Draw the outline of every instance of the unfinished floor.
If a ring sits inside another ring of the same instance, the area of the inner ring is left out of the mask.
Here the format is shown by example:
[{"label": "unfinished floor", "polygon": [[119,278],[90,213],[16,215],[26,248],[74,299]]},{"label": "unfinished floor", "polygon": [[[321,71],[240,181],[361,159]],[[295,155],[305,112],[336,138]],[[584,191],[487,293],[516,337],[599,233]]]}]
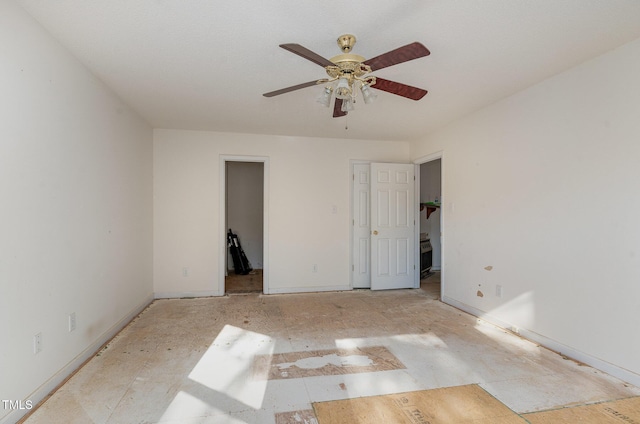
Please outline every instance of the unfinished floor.
[{"label": "unfinished floor", "polygon": [[422,290],[399,290],[379,292],[360,290],[350,292],[279,295],[237,295],[219,298],[157,300],[129,325],[26,420],[27,424],[46,423],[176,423],[185,424],[258,423],[263,424],[316,423],[311,406],[315,402],[477,384],[517,414],[561,407],[619,399],[640,395],[640,389],[593,369],[567,359],[438,301],[439,283],[437,274],[422,282]]},{"label": "unfinished floor", "polygon": [[225,294],[263,293],[263,269],[255,269],[244,275],[236,274],[231,270],[225,278]]}]

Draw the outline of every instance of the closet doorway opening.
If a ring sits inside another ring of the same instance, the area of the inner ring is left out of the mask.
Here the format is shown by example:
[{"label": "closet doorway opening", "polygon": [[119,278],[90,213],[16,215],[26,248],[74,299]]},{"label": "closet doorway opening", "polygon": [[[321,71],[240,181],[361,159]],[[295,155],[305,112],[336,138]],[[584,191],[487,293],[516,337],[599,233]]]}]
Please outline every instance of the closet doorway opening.
[{"label": "closet doorway opening", "polygon": [[419,218],[419,235],[420,245],[419,252],[420,274],[420,288],[437,298],[441,299],[443,294],[443,281],[442,277],[443,263],[442,246],[443,242],[442,219],[443,192],[442,175],[442,152],[415,161],[419,166],[419,203],[420,207]]},{"label": "closet doorway opening", "polygon": [[266,158],[244,157],[224,157],[222,162],[223,182],[223,216],[224,242],[222,276],[224,294],[268,293],[267,250],[266,234],[267,226],[266,212],[267,208],[267,190],[268,166]]}]

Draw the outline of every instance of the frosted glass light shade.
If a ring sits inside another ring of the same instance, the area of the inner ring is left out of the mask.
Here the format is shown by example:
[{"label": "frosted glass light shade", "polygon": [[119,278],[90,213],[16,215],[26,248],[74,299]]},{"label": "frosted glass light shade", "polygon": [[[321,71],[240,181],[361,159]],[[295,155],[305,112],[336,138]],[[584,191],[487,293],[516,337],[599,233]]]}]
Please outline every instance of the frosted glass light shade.
[{"label": "frosted glass light shade", "polygon": [[331,96],[331,88],[326,86],[322,93],[317,99],[316,101],[328,108],[330,106]]},{"label": "frosted glass light shade", "polygon": [[372,90],[370,88],[368,84],[366,84],[361,87],[361,91],[363,96],[364,103],[366,104],[370,104],[374,102],[377,97],[377,94]]},{"label": "frosted glass light shade", "polygon": [[346,99],[351,97],[352,92],[347,79],[345,78],[340,78],[336,87],[336,98],[341,99]]},{"label": "frosted glass light shade", "polygon": [[349,98],[344,100],[341,106],[341,111],[346,112],[354,110],[353,101]]}]

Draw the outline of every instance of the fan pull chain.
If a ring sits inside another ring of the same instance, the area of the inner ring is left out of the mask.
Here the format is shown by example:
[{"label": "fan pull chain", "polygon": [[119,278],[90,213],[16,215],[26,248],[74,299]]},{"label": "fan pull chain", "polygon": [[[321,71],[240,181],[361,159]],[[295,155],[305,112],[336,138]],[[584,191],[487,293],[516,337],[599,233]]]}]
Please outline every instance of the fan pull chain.
[{"label": "fan pull chain", "polygon": [[345,130],[348,130],[348,115],[345,115]]}]

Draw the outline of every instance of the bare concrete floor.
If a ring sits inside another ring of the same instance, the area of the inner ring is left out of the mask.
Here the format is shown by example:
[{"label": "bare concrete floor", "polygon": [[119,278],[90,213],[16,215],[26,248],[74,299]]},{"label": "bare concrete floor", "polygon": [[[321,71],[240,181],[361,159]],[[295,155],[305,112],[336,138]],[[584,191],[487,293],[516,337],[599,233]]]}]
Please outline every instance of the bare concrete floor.
[{"label": "bare concrete floor", "polygon": [[476,383],[517,413],[545,410],[563,406],[611,400],[640,395],[640,390],[592,368],[578,364],[439,302],[439,278],[437,274],[422,283],[422,290],[399,290],[380,292],[357,290],[350,292],[280,295],[254,295],[191,299],[157,300],[127,327],[25,421],[30,424],[43,423],[178,423],[182,424],[255,423],[266,424],[315,423],[311,402],[396,393]]}]

